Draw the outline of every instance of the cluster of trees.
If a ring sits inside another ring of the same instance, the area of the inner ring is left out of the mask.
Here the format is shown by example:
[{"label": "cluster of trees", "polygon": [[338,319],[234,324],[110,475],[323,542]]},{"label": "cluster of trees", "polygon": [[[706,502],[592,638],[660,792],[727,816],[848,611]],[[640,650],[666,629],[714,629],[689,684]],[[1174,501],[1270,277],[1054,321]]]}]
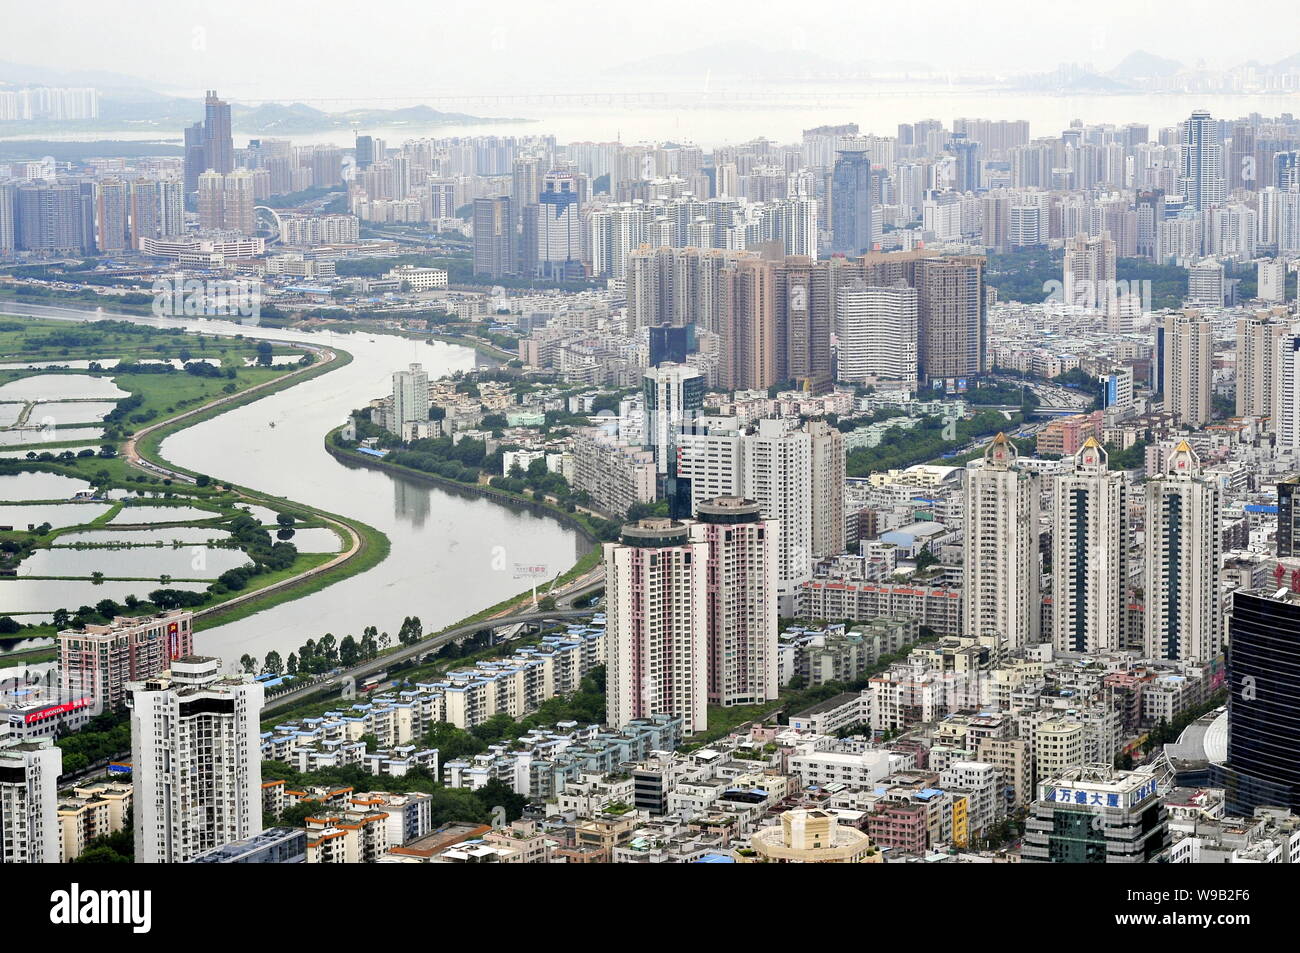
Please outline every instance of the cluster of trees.
[{"label": "cluster of trees", "polygon": [[1039,406],[1041,402],[1037,395],[1029,387],[998,381],[986,380],[969,389],[965,397],[971,405],[1019,405],[1025,409],[1031,410]]},{"label": "cluster of trees", "polygon": [[414,645],[422,639],[424,634],[421,620],[416,616],[409,616],[404,618],[398,632],[398,642],[403,645]]},{"label": "cluster of trees", "polygon": [[[435,828],[454,822],[485,824],[492,823],[494,809],[499,806],[505,808],[507,822],[520,818],[528,800],[495,778],[477,791],[446,787],[424,769],[418,769],[400,777],[385,777],[384,788],[394,793],[420,792],[431,795],[432,824]],[[311,772],[300,772],[284,762],[266,761],[262,766],[263,781],[284,780],[289,787],[300,788],[307,786],[350,786],[359,791],[374,787],[374,777],[357,764]],[[302,827],[306,818],[319,814],[322,805],[309,800],[287,808],[276,821],[281,826]]]},{"label": "cluster of trees", "polygon": [[1187,727],[1201,717],[1224,705],[1227,697],[1226,690],[1221,690],[1199,706],[1186,710],[1175,718],[1172,723],[1162,720],[1147,734],[1141,746],[1143,752],[1148,753],[1157,748],[1175,742]]},{"label": "cluster of trees", "polygon": [[1116,444],[1106,444],[1104,448],[1108,455],[1108,470],[1131,470],[1145,465],[1145,453],[1147,448],[1152,442],[1149,435],[1146,439],[1137,441],[1131,446],[1125,449],[1120,449]]},{"label": "cluster of trees", "polygon": [[879,446],[858,448],[848,452],[846,472],[848,476],[857,477],[892,468],[904,468],[939,457],[945,452],[964,445],[973,439],[1004,430],[1011,430],[1023,423],[1023,415],[1013,414],[1010,420],[998,411],[984,410],[967,419],[959,420],[953,425],[955,438],[951,440],[945,439],[944,433],[947,426],[941,418],[934,416],[924,418],[923,422],[910,430],[894,429],[885,434]]},{"label": "cluster of trees", "polygon": [[[997,289],[999,300],[1030,304],[1044,302],[1063,278],[1063,249],[1050,250],[1040,247],[1022,249],[1006,254],[990,256],[986,272],[986,283]],[[1151,282],[1151,309],[1180,308],[1187,292],[1187,270],[1178,266],[1160,264],[1137,258],[1119,258],[1116,263],[1116,279],[1123,282]]]},{"label": "cluster of trees", "polygon": [[[184,332],[180,329],[161,329],[114,320],[104,320],[71,327],[54,329],[39,335],[35,334],[29,335],[23,343],[22,349],[28,351],[77,348],[98,346],[104,343],[106,335],[128,336],[150,340],[156,337],[180,338]],[[27,326],[20,324],[9,324],[2,330],[25,330]]]},{"label": "cluster of trees", "polygon": [[134,863],[133,810],[128,815],[124,828],[117,832],[95,838],[87,846],[83,853],[73,860],[74,863]]},{"label": "cluster of trees", "polygon": [[169,588],[160,588],[149,593],[146,601],[133,594],[127,595],[121,603],[111,599],[102,599],[93,606],[88,605],[82,606],[71,612],[65,608],[56,609],[52,615],[52,622],[56,629],[71,628],[80,629],[89,624],[106,624],[118,615],[141,615],[181,608],[198,608],[212,599],[211,593]]},{"label": "cluster of trees", "polygon": [[230,529],[234,543],[247,554],[252,561],[251,565],[232,569],[221,574],[211,588],[217,594],[244,589],[252,578],[260,574],[285,570],[292,566],[298,555],[296,547],[291,543],[283,540],[273,543],[269,534],[252,515],[241,514],[231,520]]},{"label": "cluster of trees", "polygon": [[[375,658],[392,644],[387,632],[380,633],[376,626],[367,626],[359,640],[349,633],[339,640],[331,633],[327,633],[318,640],[309,639],[295,652],[291,652],[286,660],[282,660],[278,652],[267,653],[262,671],[292,676],[303,674],[322,674],[340,666],[347,667]],[[240,660],[246,670],[252,671],[255,662],[249,655]]]},{"label": "cluster of trees", "polygon": [[[350,667],[375,658],[383,651],[390,647],[392,640],[387,632],[380,633],[376,626],[367,626],[359,639],[349,634],[338,640],[332,633],[327,633],[318,640],[309,639],[286,659],[276,651],[268,652],[260,668],[261,672],[289,676],[321,674],[339,667]],[[398,639],[402,645],[415,645],[423,636],[422,623],[418,617],[405,617],[399,630]],[[245,671],[252,673],[258,670],[257,659],[245,653],[239,662]]]},{"label": "cluster of trees", "polygon": [[130,717],[124,713],[106,712],[92,718],[83,729],[75,732],[62,732],[57,742],[63,753],[63,774],[71,774],[84,770],[93,764],[118,757],[131,748]]},{"label": "cluster of trees", "polygon": [[562,474],[549,470],[545,459],[540,458],[532,460],[526,469],[514,464],[508,476],[502,477],[495,477],[489,482],[493,487],[520,494],[531,490],[535,498],[539,501],[549,495],[563,503],[569,501],[573,495],[567,480]]}]

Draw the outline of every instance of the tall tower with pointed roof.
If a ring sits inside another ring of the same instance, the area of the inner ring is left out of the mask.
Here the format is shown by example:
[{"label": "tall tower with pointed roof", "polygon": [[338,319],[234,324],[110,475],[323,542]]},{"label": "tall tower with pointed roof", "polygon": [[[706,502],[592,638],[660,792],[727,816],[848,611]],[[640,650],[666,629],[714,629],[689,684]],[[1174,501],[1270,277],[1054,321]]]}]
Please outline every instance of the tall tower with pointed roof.
[{"label": "tall tower with pointed roof", "polygon": [[1053,496],[1052,579],[1052,641],[1058,652],[1098,653],[1124,647],[1123,629],[1125,584],[1127,579],[1126,486],[1124,472],[1108,470],[1108,454],[1095,438],[1089,437],[1076,456],[1073,470],[1056,478]]},{"label": "tall tower with pointed roof", "polygon": [[1146,655],[1153,658],[1206,661],[1219,655],[1223,642],[1223,623],[1219,585],[1221,548],[1219,484],[1201,476],[1200,460],[1186,440],[1180,442],[1170,455],[1167,475],[1148,482],[1145,493],[1144,646]]},{"label": "tall tower with pointed roof", "polygon": [[964,518],[963,628],[966,636],[995,637],[1008,649],[1041,642],[1041,572],[1039,556],[1039,482],[1036,475],[1017,465],[1018,454],[1015,445],[1000,432],[986,449],[983,466],[967,473]]}]

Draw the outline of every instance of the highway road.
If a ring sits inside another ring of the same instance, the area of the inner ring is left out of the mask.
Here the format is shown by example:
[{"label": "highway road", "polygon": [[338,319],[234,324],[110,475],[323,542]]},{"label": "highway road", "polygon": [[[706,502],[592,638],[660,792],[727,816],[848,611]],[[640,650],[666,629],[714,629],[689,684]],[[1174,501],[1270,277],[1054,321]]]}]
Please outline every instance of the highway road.
[{"label": "highway road", "polygon": [[349,675],[359,683],[367,676],[387,669],[397,662],[431,653],[448,643],[473,634],[485,628],[494,628],[524,622],[541,622],[547,620],[569,620],[593,616],[593,609],[557,609],[548,611],[532,610],[488,620],[481,620],[456,626],[411,646],[407,646],[359,664],[340,673],[267,699],[262,714],[292,705],[324,689],[337,685]]}]

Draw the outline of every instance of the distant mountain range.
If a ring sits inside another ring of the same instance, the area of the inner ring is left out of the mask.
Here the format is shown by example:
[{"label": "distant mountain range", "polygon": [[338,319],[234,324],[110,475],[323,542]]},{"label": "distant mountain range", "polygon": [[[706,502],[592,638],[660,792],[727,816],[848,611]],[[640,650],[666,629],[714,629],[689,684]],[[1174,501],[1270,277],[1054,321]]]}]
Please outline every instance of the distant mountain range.
[{"label": "distant mountain range", "polygon": [[1176,74],[1184,69],[1184,65],[1175,60],[1155,55],[1138,49],[1127,56],[1108,73],[1110,77],[1122,81],[1154,77],[1168,77]]},{"label": "distant mountain range", "polygon": [[[100,70],[63,70],[0,62],[0,89],[37,85],[74,87],[91,86],[100,90],[100,119],[62,122],[44,121],[0,121],[0,133],[16,134],[74,128],[104,132],[156,128],[160,133],[173,132],[204,119],[203,99],[171,96],[154,90],[143,79]],[[301,103],[249,106],[231,102],[232,131],[251,135],[299,134],[350,128],[354,123],[364,128],[392,125],[440,125],[494,123],[520,120],[481,117],[457,112],[443,112],[424,105],[387,109],[361,109],[332,113]]]},{"label": "distant mountain range", "polygon": [[1126,91],[1134,89],[1129,83],[1098,73],[1086,68],[1071,64],[1064,65],[1051,72],[1026,75],[1012,78],[1009,84],[1012,89],[1027,91],[1090,93],[1109,93]]}]

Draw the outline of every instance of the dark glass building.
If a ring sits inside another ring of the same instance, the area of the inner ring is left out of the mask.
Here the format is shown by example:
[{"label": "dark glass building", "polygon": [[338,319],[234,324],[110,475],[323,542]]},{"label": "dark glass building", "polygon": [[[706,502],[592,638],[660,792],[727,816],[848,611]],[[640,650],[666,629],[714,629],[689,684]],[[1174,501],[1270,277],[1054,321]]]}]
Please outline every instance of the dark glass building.
[{"label": "dark glass building", "polygon": [[1277,590],[1239,591],[1233,594],[1227,662],[1228,688],[1228,740],[1226,765],[1216,766],[1216,783],[1225,789],[1227,812],[1248,817],[1260,806],[1276,806],[1300,813],[1300,594],[1281,588]]},{"label": "dark glass building", "polygon": [[685,364],[688,352],[693,350],[694,324],[682,326],[662,325],[649,327],[649,363],[652,368],[665,363]]},{"label": "dark glass building", "polygon": [[840,252],[852,257],[872,250],[871,197],[871,158],[867,151],[839,151],[833,170],[831,188],[831,208],[832,252]]},{"label": "dark glass building", "polygon": [[1300,488],[1300,476],[1292,476],[1277,483],[1278,504],[1277,556],[1284,558],[1291,558],[1297,555],[1296,549],[1300,544],[1300,533],[1296,524],[1300,517],[1300,510],[1297,509],[1295,497],[1297,489]]}]

